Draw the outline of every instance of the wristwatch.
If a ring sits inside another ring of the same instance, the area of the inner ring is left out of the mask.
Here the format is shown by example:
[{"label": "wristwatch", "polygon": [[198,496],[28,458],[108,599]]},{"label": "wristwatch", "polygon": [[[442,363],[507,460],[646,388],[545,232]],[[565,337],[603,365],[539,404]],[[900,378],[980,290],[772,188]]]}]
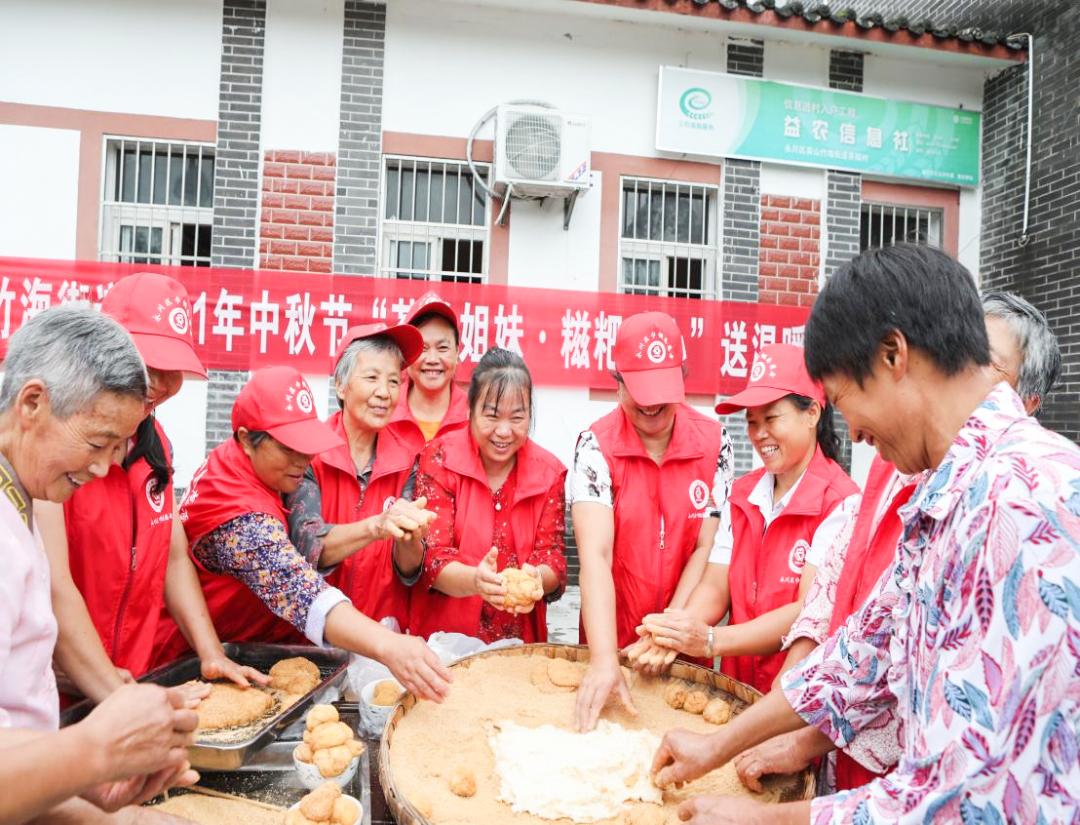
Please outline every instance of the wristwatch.
[{"label": "wristwatch", "polygon": [[706,650],[706,658],[715,658],[715,654],[713,653],[714,647],[714,639],[715,627],[711,625],[707,629]]}]

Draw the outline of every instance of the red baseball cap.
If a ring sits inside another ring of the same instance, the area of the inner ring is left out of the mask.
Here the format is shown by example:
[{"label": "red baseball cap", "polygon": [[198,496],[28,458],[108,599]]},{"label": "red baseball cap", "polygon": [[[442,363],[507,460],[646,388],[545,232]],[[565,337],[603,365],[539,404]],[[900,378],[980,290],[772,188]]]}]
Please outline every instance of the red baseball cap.
[{"label": "red baseball cap", "polygon": [[663,312],[645,312],[628,317],[619,326],[613,351],[615,366],[635,403],[647,407],[661,404],[680,403],[685,399],[683,372],[684,348],[682,336],[673,318]]},{"label": "red baseball cap", "polygon": [[187,292],[183,285],[167,275],[145,272],[124,277],[113,285],[102,302],[101,309],[122,325],[129,333],[146,365],[157,370],[189,372],[205,378],[208,374],[195,352],[192,334],[191,307]]},{"label": "red baseball cap", "polygon": [[432,314],[440,315],[450,322],[456,333],[460,334],[460,330],[458,318],[451,305],[434,291],[428,291],[419,297],[413,305],[406,320],[406,324],[414,324],[416,319],[423,315]]},{"label": "red baseball cap", "polygon": [[232,409],[231,421],[234,432],[244,426],[247,430],[264,431],[290,449],[308,455],[317,455],[344,444],[334,430],[318,418],[312,393],[308,384],[299,371],[290,366],[272,366],[256,371],[237,396]]},{"label": "red baseball cap", "polygon": [[350,344],[358,340],[380,336],[384,336],[392,340],[400,348],[404,361],[404,367],[412,364],[420,355],[423,349],[423,337],[417,328],[407,324],[402,324],[390,326],[384,323],[379,322],[370,324],[354,326],[346,330],[339,345],[334,361],[335,368],[341,355]]},{"label": "red baseball cap", "polygon": [[820,405],[825,406],[825,396],[822,386],[810,378],[805,366],[803,347],[786,344],[773,344],[762,347],[755,356],[750,372],[749,382],[746,388],[715,407],[716,413],[724,415],[748,408],[770,404],[790,394],[796,394],[815,399]]}]

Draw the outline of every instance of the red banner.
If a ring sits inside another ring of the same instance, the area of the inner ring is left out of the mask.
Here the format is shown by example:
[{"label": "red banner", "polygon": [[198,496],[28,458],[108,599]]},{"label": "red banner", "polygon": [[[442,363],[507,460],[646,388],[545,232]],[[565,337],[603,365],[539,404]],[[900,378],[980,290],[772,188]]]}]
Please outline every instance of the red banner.
[{"label": "red banner", "polygon": [[743,388],[757,347],[774,342],[801,344],[807,309],[747,303],[471,284],[440,283],[367,277],[269,271],[113,264],[95,262],[0,258],[0,339],[5,339],[27,319],[54,304],[85,300],[98,305],[114,281],[134,272],[151,270],[167,273],[185,285],[193,305],[192,327],[201,359],[209,369],[248,370],[271,364],[289,363],[310,374],[328,374],[336,345],[348,325],[373,321],[401,322],[418,296],[433,287],[460,313],[463,379],[488,348],[497,346],[516,350],[525,357],[537,385],[614,387],[610,377],[614,336],[623,318],[647,310],[662,310],[675,318],[684,335],[689,372],[686,389],[691,393],[728,395]]}]

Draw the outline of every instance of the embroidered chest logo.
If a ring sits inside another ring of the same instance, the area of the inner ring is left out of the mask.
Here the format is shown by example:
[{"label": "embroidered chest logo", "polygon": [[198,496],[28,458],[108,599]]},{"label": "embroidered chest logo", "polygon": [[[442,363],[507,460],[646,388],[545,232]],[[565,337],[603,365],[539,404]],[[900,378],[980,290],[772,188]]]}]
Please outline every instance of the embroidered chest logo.
[{"label": "embroidered chest logo", "polygon": [[808,543],[804,540],[799,540],[794,545],[789,553],[788,564],[790,570],[795,573],[800,574],[804,568],[810,547]]},{"label": "embroidered chest logo", "polygon": [[388,511],[393,505],[396,500],[396,496],[388,496],[384,501],[382,509],[382,513]]},{"label": "embroidered chest logo", "polygon": [[145,491],[148,503],[155,513],[161,513],[165,504],[165,490],[160,490],[155,493],[154,490],[155,479],[152,477],[147,480]]},{"label": "embroidered chest logo", "polygon": [[750,382],[755,383],[760,381],[767,377],[772,379],[776,374],[776,363],[769,355],[759,352],[755,356],[750,375]]},{"label": "embroidered chest logo", "polygon": [[699,479],[694,479],[689,486],[689,495],[692,506],[696,510],[702,510],[706,505],[709,498],[709,489],[707,484],[703,481]]},{"label": "embroidered chest logo", "polygon": [[644,337],[638,345],[636,354],[636,358],[646,357],[652,364],[659,365],[674,357],[674,350],[669,340],[665,334],[659,331],[653,331]]}]

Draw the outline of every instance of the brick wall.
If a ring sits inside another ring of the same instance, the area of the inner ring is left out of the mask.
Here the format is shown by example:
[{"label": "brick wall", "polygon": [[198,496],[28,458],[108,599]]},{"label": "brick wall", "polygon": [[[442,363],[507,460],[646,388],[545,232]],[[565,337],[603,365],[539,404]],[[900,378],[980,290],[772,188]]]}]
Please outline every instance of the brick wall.
[{"label": "brick wall", "polygon": [[810,307],[818,291],[821,207],[818,200],[766,195],[761,198],[761,215],[758,302],[768,304]]},{"label": "brick wall", "polygon": [[1007,34],[1027,28],[1042,10],[1056,8],[1060,13],[1072,0],[848,0],[843,4],[844,8],[852,8],[862,15],[879,12],[887,21],[901,16],[913,24],[931,21],[936,25],[979,29]]},{"label": "brick wall", "polygon": [[267,269],[330,273],[332,268],[333,242],[335,159],[333,154],[272,150],[265,152],[262,179],[262,206],[260,226],[260,267]]},{"label": "brick wall", "polygon": [[232,436],[231,415],[233,403],[240,390],[249,378],[250,373],[234,371],[208,370],[208,393],[206,419],[206,453]]}]

